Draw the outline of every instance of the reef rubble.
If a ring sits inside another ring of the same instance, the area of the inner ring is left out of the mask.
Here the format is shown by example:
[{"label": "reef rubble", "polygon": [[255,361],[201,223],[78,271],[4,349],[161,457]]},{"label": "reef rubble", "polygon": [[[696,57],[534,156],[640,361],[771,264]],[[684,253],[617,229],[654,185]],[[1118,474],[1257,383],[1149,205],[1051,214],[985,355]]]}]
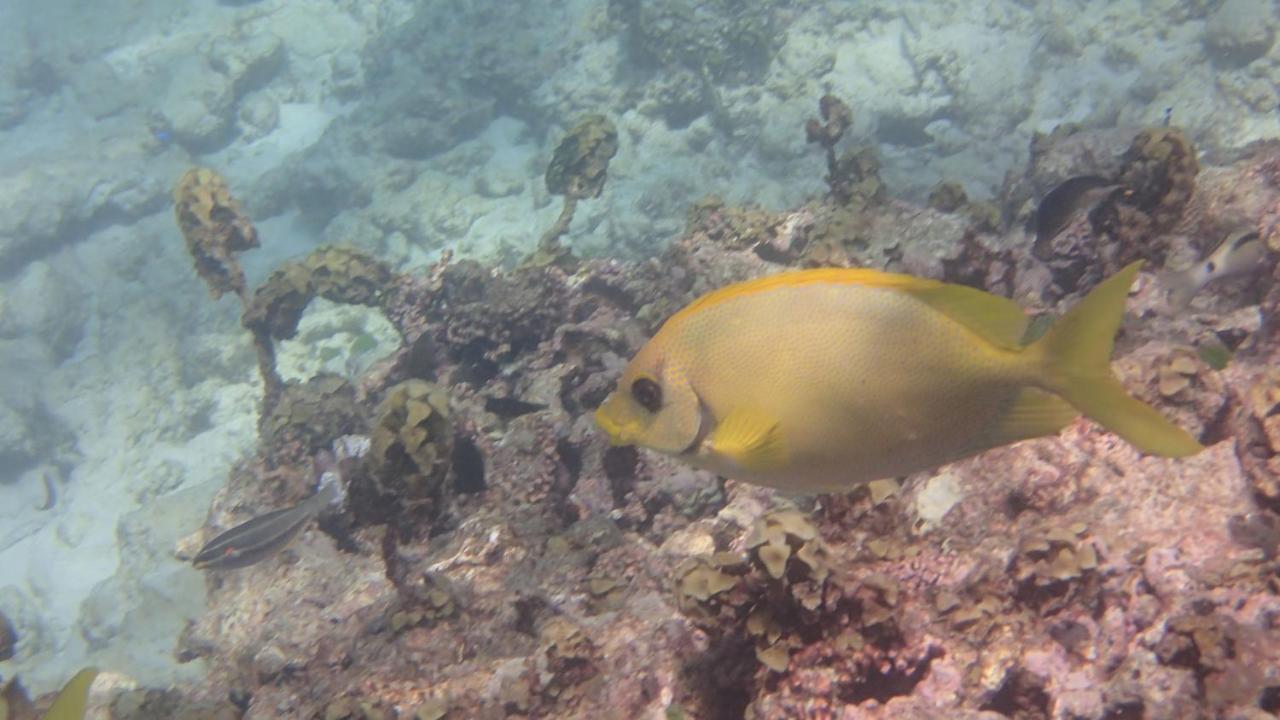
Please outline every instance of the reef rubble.
[{"label": "reef rubble", "polygon": [[[671,460],[608,444],[589,417],[625,361],[671,312],[709,288],[798,265],[852,264],[903,269],[1008,293],[1036,312],[1056,313],[1076,296],[1053,283],[1052,262],[1037,257],[1015,211],[1001,231],[960,196],[937,210],[877,195],[850,205],[847,192],[829,198],[778,214],[708,200],[693,209],[686,233],[649,260],[584,259],[570,271],[553,263],[503,271],[446,256],[421,276],[378,271],[377,304],[404,338],[401,349],[346,387],[288,385],[285,391],[342,396],[334,432],[370,432],[376,452],[351,478],[350,512],[321,524],[291,549],[247,569],[209,574],[209,611],[183,633],[178,657],[208,661],[208,682],[167,692],[169,717],[340,718],[1264,718],[1280,711],[1280,381],[1275,257],[1255,278],[1211,286],[1186,312],[1170,313],[1155,272],[1142,274],[1119,340],[1115,368],[1129,389],[1193,431],[1209,448],[1183,462],[1149,458],[1084,419],[1051,437],[1011,445],[926,473],[841,495],[791,498],[680,466]],[[1280,145],[1264,142],[1231,165],[1192,169],[1188,194],[1147,243],[1176,258],[1192,256],[1226,227],[1252,226],[1273,249],[1280,240]],[[256,508],[279,506],[305,496],[314,442],[285,431],[266,435],[257,456],[241,464],[215,500],[207,533],[230,526]],[[1107,251],[1080,260],[1096,273]],[[272,423],[293,424],[282,400]],[[1101,234],[1095,243],[1122,243],[1126,234]],[[178,551],[189,558],[197,536]]]}]

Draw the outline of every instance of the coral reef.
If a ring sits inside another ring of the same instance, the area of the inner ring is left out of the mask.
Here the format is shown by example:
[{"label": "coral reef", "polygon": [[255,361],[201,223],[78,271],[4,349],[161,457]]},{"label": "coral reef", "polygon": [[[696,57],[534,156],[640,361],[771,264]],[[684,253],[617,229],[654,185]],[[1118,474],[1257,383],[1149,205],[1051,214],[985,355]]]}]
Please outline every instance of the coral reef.
[{"label": "coral reef", "polygon": [[859,209],[878,199],[883,191],[879,175],[879,160],[873,147],[865,146],[853,148],[838,156],[835,148],[852,122],[852,113],[846,103],[832,95],[824,95],[819,101],[819,113],[822,120],[810,119],[805,124],[806,141],[811,144],[818,144],[824,149],[827,165],[826,181],[832,198],[840,205],[850,205],[855,209]]},{"label": "coral reef", "polygon": [[[225,181],[211,170],[200,168],[187,171],[174,190],[175,214],[198,273],[206,281],[215,300],[228,291],[235,292],[244,306],[242,324],[252,334],[260,374],[263,380],[265,401],[259,425],[263,435],[284,441],[281,432],[286,428],[307,427],[314,418],[311,409],[325,409],[336,393],[332,387],[315,387],[319,394],[315,398],[303,399],[298,394],[312,390],[312,382],[287,386],[277,372],[274,340],[293,338],[304,310],[313,298],[322,297],[337,303],[381,306],[385,288],[391,284],[391,270],[383,263],[355,250],[333,247],[318,248],[301,261],[285,263],[249,296],[242,271],[232,253],[259,247],[256,229],[228,190]],[[340,435],[352,431],[344,413],[340,412],[313,427],[340,426]],[[301,445],[310,452],[325,445],[336,434],[307,437]]]},{"label": "coral reef", "polygon": [[347,248],[325,247],[313,252],[301,261],[287,263],[274,271],[254,293],[245,310],[243,322],[247,328],[276,339],[290,339],[296,332],[298,323],[308,303],[315,297],[322,297],[337,303],[376,306],[380,305],[384,289],[390,284],[391,272],[386,265],[362,253]]},{"label": "coral reef", "polygon": [[[354,383],[323,377],[284,390],[257,456],[243,464],[214,504],[213,517],[303,495],[305,454],[351,428],[368,429],[372,451],[352,474],[348,516],[302,536],[294,550],[210,579],[210,609],[181,639],[180,657],[208,661],[210,681],[186,694],[191,704],[240,697],[247,716],[370,717],[1000,718],[1261,717],[1280,708],[1280,564],[1280,428],[1277,330],[1259,316],[1277,294],[1270,274],[1252,294],[1207,287],[1203,313],[1170,313],[1149,274],[1138,283],[1114,366],[1127,388],[1196,434],[1209,448],[1182,462],[1148,458],[1082,419],[1055,436],[1011,445],[909,479],[876,482],[857,492],[783,504],[768,491],[680,467],[669,459],[607,445],[589,418],[626,359],[671,312],[709,288],[798,265],[847,264],[908,271],[1004,292],[1053,315],[1071,302],[1065,287],[1052,288],[1057,256],[1039,257],[1021,229],[1003,230],[956,186],[940,186],[929,208],[884,197],[879,181],[863,203],[839,195],[783,213],[736,207],[710,197],[691,210],[688,230],[657,258],[625,262],[595,259],[502,271],[445,256],[422,275],[401,275],[357,255],[330,250],[276,272],[256,297],[245,323],[273,336],[287,335],[312,295],[380,306],[404,338],[399,351]],[[1157,128],[1130,137],[1129,152],[1082,132],[1064,133],[1080,157],[1107,158],[1108,168],[1064,164],[1063,176],[1099,171],[1123,184],[1106,223],[1083,216],[1064,232],[1081,232],[1080,278],[1100,276],[1125,253],[1161,258],[1179,247],[1171,236],[1194,229],[1252,226],[1274,240],[1280,146],[1261,146],[1231,166],[1204,168],[1175,129]],[[568,162],[557,164],[555,187],[574,188]],[[810,132],[826,150],[834,113]],[[1148,244],[1131,243],[1138,226],[1153,231]],[[1008,199],[1038,180],[1011,181]]]},{"label": "coral reef", "polygon": [[[255,707],[279,707],[299,716],[501,716],[874,717],[1228,716],[1276,709],[1277,585],[1275,378],[1262,370],[1276,351],[1271,329],[1222,319],[1219,336],[1231,339],[1229,363],[1210,365],[1193,342],[1192,319],[1156,312],[1161,296],[1148,281],[1133,299],[1145,319],[1125,335],[1117,370],[1133,390],[1212,444],[1203,454],[1181,462],[1147,459],[1082,420],[1052,438],[1006,447],[899,484],[875,482],[864,492],[824,497],[809,511],[774,505],[769,492],[674,467],[669,460],[603,445],[588,416],[620,364],[665,315],[704,288],[814,260],[810,252],[846,206],[833,201],[778,215],[705,201],[692,214],[689,231],[656,263],[584,260],[572,278],[554,267],[495,273],[469,261],[444,260],[422,279],[390,277],[382,298],[407,341],[386,369],[361,384],[373,399],[374,451],[353,488],[357,520],[345,554],[312,537],[267,592],[325,598],[313,609],[281,610],[274,600],[243,602],[251,580],[225,579],[182,647],[213,662],[212,688],[237,688]],[[954,199],[935,211],[888,202],[859,210],[845,251],[856,264],[898,265],[1034,298],[1046,273],[1024,236],[978,231]],[[1196,194],[1238,186],[1275,157],[1273,149],[1236,165]],[[258,652],[247,666],[234,648],[256,646],[274,633],[292,640],[274,662]],[[1220,224],[1218,205],[1194,200],[1197,224]],[[1142,206],[1135,191],[1132,207],[1156,219],[1167,191]],[[245,632],[229,638],[214,631],[233,617]],[[359,493],[380,498],[361,515]],[[942,261],[919,260],[932,241]],[[348,620],[317,624],[328,613]]]}]

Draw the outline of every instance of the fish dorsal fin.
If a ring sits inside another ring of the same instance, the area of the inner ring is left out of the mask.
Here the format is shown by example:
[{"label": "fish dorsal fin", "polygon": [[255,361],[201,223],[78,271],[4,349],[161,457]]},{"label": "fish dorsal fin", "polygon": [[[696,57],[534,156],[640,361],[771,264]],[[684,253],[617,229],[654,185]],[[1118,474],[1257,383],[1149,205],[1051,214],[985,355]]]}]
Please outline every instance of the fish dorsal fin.
[{"label": "fish dorsal fin", "polygon": [[712,452],[729,460],[742,469],[753,472],[765,471],[782,466],[786,462],[787,453],[777,420],[762,412],[746,408],[736,408],[717,424],[708,439],[709,447]]},{"label": "fish dorsal fin", "polygon": [[904,288],[905,291],[993,344],[1006,349],[1019,348],[1030,320],[1021,307],[1012,300],[967,286],[937,282],[917,288]]},{"label": "fish dorsal fin", "polygon": [[97,668],[85,668],[76,674],[60,691],[49,710],[44,716],[44,720],[83,720],[85,715],[89,692],[91,686],[98,673]]},{"label": "fish dorsal fin", "polygon": [[728,286],[704,295],[673,316],[672,322],[735,298],[782,288],[819,284],[855,284],[867,287],[897,290],[907,293],[954,320],[990,342],[1002,347],[1017,348],[1029,322],[1021,307],[1011,300],[969,287],[903,274],[886,272],[865,268],[821,268],[780,273]]}]

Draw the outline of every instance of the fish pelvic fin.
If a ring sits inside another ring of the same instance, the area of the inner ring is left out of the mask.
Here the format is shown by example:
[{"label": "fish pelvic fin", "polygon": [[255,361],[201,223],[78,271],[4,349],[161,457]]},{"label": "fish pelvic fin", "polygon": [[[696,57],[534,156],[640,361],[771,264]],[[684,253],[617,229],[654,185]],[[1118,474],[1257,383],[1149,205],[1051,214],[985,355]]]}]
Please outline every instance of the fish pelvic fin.
[{"label": "fish pelvic fin", "polygon": [[1045,388],[1060,396],[1081,412],[1132,444],[1144,453],[1166,457],[1182,457],[1195,454],[1204,448],[1189,433],[1173,424],[1150,406],[1130,396],[1109,369],[1115,335],[1121,323],[1128,292],[1142,265],[1140,260],[1127,266],[1103,282],[1072,308],[1040,339],[1027,348],[1028,352],[1039,355]]},{"label": "fish pelvic fin", "polygon": [[785,464],[787,457],[787,452],[781,433],[778,421],[764,413],[746,408],[736,408],[717,424],[707,441],[712,452],[730,461],[737,466],[750,472],[761,472],[775,469]]}]

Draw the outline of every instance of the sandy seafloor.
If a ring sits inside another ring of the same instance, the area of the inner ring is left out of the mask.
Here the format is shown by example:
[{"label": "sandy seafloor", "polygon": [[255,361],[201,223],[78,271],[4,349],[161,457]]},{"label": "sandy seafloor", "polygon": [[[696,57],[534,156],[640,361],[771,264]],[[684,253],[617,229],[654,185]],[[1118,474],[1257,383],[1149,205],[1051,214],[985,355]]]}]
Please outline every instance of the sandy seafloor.
[{"label": "sandy seafloor", "polygon": [[[254,443],[260,384],[235,301],[212,302],[193,270],[173,221],[169,191],[186,167],[205,164],[225,175],[258,223],[264,246],[244,258],[251,286],[282,260],[334,241],[355,245],[406,269],[425,266],[446,248],[466,257],[510,261],[526,252],[560,209],[542,185],[543,168],[564,130],[587,112],[605,112],[620,128],[620,144],[603,197],[582,203],[567,240],[580,254],[648,255],[682,229],[689,204],[708,194],[778,209],[823,193],[822,162],[802,131],[821,94],[836,93],[855,111],[850,143],[876,143],[892,195],[919,199],[940,179],[959,181],[977,199],[994,195],[1008,169],[1023,166],[1032,134],[1069,121],[1093,127],[1158,123],[1169,113],[1210,157],[1227,157],[1253,140],[1280,135],[1280,50],[1273,45],[1275,7],[1264,0],[1115,2],[705,2],[688,17],[680,0],[483,3],[392,0],[281,0],[174,3],[167,0],[5,0],[0,10],[0,607],[22,637],[15,658],[0,667],[38,692],[50,690],[83,664],[97,663],[158,686],[202,670],[173,660],[175,637],[203,609],[204,578],[172,557],[175,541],[202,525],[212,495]],[[394,330],[375,312],[318,303],[279,363],[286,377],[305,377],[322,368],[353,376],[398,342]],[[663,26],[663,14],[697,19]],[[45,511],[47,486],[57,500]]]}]

